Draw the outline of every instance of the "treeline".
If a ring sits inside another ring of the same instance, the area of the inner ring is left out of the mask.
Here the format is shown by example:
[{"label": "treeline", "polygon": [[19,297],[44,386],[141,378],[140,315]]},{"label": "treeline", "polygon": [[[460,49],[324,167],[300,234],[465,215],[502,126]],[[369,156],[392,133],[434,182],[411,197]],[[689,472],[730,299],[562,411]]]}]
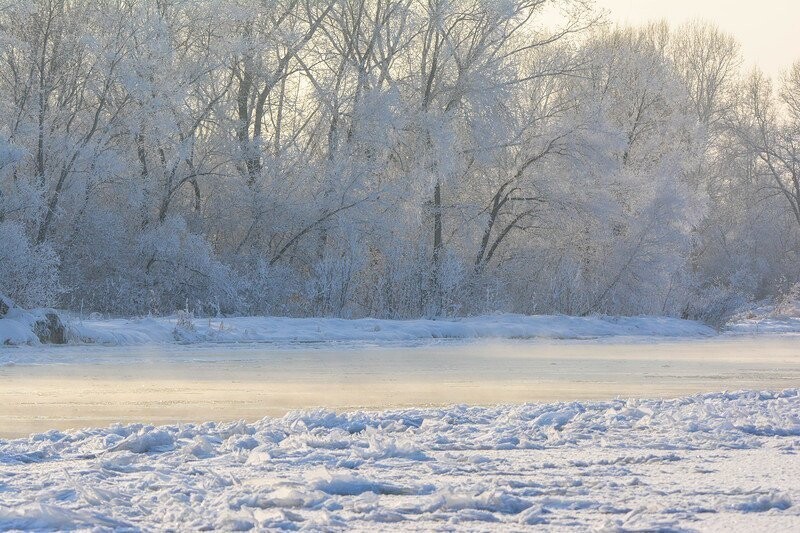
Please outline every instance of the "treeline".
[{"label": "treeline", "polygon": [[0,7],[0,289],[24,306],[48,305],[125,315],[170,312],[187,306],[198,313],[408,317],[492,312],[551,313],[665,314],[717,320],[746,301],[778,295],[800,278],[800,63],[774,83],[758,72],[744,72],[737,42],[708,23],[616,29],[586,0],[3,0]]}]

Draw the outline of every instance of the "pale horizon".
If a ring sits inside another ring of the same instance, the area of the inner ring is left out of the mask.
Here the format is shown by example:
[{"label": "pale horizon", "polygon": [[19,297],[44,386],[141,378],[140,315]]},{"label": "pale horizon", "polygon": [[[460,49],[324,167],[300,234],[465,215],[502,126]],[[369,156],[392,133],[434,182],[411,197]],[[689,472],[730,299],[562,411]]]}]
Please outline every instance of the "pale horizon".
[{"label": "pale horizon", "polygon": [[667,2],[660,0],[596,0],[597,7],[607,11],[612,23],[637,25],[663,19],[674,26],[696,19],[712,22],[722,30],[732,35],[740,42],[744,68],[749,69],[755,66],[774,78],[783,73],[791,64],[800,59],[800,40],[797,36],[797,22],[800,18],[800,3],[793,0],[765,0],[757,4],[734,2],[723,0],[674,0]]}]

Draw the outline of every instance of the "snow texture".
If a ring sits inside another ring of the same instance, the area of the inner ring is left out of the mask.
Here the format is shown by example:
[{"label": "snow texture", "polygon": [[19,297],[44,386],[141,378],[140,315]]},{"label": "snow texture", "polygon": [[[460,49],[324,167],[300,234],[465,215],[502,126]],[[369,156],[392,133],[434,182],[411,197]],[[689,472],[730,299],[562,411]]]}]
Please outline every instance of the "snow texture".
[{"label": "snow texture", "polygon": [[752,304],[741,310],[730,318],[725,328],[727,332],[734,334],[754,335],[773,334],[795,334],[800,333],[800,301],[796,298],[800,297],[800,283],[794,287],[790,298],[786,298],[782,301],[763,301]]},{"label": "snow texture", "polygon": [[39,338],[34,332],[34,325],[36,321],[43,318],[46,310],[42,309],[30,311],[26,311],[10,304],[9,309],[3,318],[0,318],[0,347],[12,345],[33,345],[40,344]]},{"label": "snow texture", "polygon": [[[217,319],[192,319],[184,317],[128,319],[89,319],[65,318],[69,341],[75,344],[132,345],[179,343],[239,343],[244,342],[297,343],[364,341],[371,342],[390,342],[448,338],[453,339],[501,338],[510,339],[589,339],[615,336],[638,337],[696,337],[714,335],[714,330],[697,322],[666,317],[577,317],[558,315],[532,316],[502,314],[496,315],[444,320],[403,320],[261,317],[244,317]],[[15,309],[8,319],[0,319],[0,345],[37,344],[38,340],[29,329],[34,320],[32,314]]]},{"label": "snow texture", "polygon": [[66,432],[53,431],[18,440],[0,441],[0,530],[74,529],[221,530],[275,529],[296,530],[475,530],[543,528],[558,530],[797,530],[800,525],[800,458],[800,388],[775,392],[712,393],[671,400],[623,400],[484,407],[453,406],[449,408],[340,413],[321,410],[295,413],[250,424],[242,422],[154,427],[141,424]]},{"label": "snow texture", "polygon": [[782,316],[777,316],[773,317],[744,318],[731,322],[726,329],[731,333],[738,334],[785,334],[789,333],[794,334],[800,333],[800,318],[796,317]]}]

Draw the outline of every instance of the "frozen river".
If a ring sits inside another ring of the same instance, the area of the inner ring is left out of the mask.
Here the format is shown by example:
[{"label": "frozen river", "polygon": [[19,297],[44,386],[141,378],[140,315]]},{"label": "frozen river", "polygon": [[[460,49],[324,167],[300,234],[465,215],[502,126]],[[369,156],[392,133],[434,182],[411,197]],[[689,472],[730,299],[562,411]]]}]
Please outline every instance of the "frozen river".
[{"label": "frozen river", "polygon": [[267,345],[213,346],[17,348],[0,350],[0,439],[21,436],[34,432],[132,422],[164,423],[244,419],[251,421],[300,408],[325,407],[340,410],[359,408],[375,409],[460,403],[483,404],[602,399],[618,397],[674,397],[700,392],[745,389],[781,389],[800,386],[800,336],[753,337],[722,336],[710,339],[656,342],[608,340],[556,342],[509,341],[472,343],[446,342],[414,346],[322,345],[279,347]]}]

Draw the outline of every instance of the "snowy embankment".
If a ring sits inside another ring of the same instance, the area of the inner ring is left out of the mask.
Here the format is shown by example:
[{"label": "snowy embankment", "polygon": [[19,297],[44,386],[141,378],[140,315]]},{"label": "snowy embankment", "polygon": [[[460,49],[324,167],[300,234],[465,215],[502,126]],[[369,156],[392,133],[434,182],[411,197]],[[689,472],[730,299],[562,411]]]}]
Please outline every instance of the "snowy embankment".
[{"label": "snowy embankment", "polygon": [[800,333],[800,318],[788,316],[765,316],[767,317],[738,318],[729,323],[725,330],[733,334],[773,334]]},{"label": "snowy embankment", "polygon": [[297,412],[260,422],[165,426],[130,425],[65,433],[54,431],[0,444],[0,529],[62,529],[104,527],[113,529],[240,530],[263,528],[346,530],[467,528],[483,530],[541,525],[557,529],[656,530],[799,530],[800,518],[800,389],[777,393],[751,392],[706,394],[673,400],[624,400],[485,407],[454,407],[336,414],[328,411]]},{"label": "snowy embankment", "polygon": [[793,298],[787,298],[778,302],[763,301],[754,304],[731,317],[726,326],[726,331],[733,334],[800,334],[800,302]]},{"label": "snowy embankment", "polygon": [[[543,338],[550,339],[586,339],[618,336],[641,337],[693,337],[714,335],[714,330],[697,322],[664,317],[594,317],[494,315],[488,316],[440,320],[405,320],[255,317],[192,319],[175,317],[161,318],[84,320],[73,317],[64,317],[68,343],[127,345],[204,342],[221,343],[254,342],[285,343],[336,342],[384,342],[447,338],[456,339],[498,338],[511,339]],[[23,313],[20,318],[0,319],[0,344],[34,344],[39,341],[31,331],[31,320]]]},{"label": "snowy embankment", "polygon": [[733,315],[726,326],[726,331],[735,334],[775,334],[800,333],[800,308],[784,309],[776,309],[776,305],[764,305]]}]

